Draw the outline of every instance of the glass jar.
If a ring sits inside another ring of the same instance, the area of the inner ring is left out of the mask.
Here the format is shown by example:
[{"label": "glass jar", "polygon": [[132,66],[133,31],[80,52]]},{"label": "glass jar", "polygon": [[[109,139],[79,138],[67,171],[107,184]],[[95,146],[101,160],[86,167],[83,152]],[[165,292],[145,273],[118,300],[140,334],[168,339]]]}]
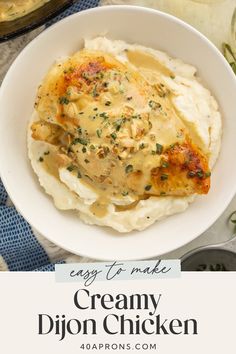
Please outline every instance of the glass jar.
[{"label": "glass jar", "polygon": [[236,36],[235,32],[236,28],[236,19],[233,15],[236,8],[236,0],[158,0],[153,2],[153,5],[156,4],[156,8],[174,15],[182,19],[196,28],[204,34],[220,49],[222,49],[222,42],[230,42],[236,51]]}]

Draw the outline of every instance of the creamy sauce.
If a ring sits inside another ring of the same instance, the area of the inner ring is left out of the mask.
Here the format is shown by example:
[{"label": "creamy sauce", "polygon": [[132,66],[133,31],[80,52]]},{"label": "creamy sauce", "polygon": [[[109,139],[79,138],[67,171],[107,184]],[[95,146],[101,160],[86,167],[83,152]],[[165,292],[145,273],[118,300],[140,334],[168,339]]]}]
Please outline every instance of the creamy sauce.
[{"label": "creamy sauce", "polygon": [[[58,64],[58,78],[54,80],[55,90],[49,80],[42,85],[39,94],[38,110],[42,119],[37,127],[33,127],[34,136],[44,137],[65,150],[65,157],[62,161],[62,167],[67,168],[74,177],[79,173],[81,181],[99,196],[106,197],[106,201],[95,202],[92,207],[94,215],[103,217],[114,195],[115,199],[127,195],[139,200],[145,199],[147,195],[174,195],[175,188],[182,184],[173,180],[173,188],[165,181],[174,171],[162,166],[168,156],[164,156],[164,149],[168,149],[175,144],[184,144],[189,133],[175,109],[172,100],[171,92],[163,80],[161,76],[173,77],[173,73],[154,57],[146,53],[127,50],[126,53],[129,64],[124,65],[113,58],[102,52],[90,52],[83,51],[66,61],[64,65]],[[185,178],[184,184],[192,184],[186,173],[180,178]],[[180,188],[180,195],[189,194],[188,188]],[[58,114],[56,117],[51,107],[56,107]],[[153,169],[157,169],[157,177],[153,178]],[[120,206],[117,210],[126,210],[128,206]],[[81,60],[83,64],[83,73],[79,71]],[[52,117],[52,124],[47,122],[48,116]],[[63,128],[55,129],[55,123]],[[135,66],[134,70],[129,67],[130,64]],[[138,204],[130,204],[132,209]],[[157,145],[162,150],[157,152]],[[100,71],[94,74],[93,69]],[[50,90],[46,89],[49,84]],[[70,151],[67,156],[68,147]]]},{"label": "creamy sauce", "polygon": [[150,54],[135,50],[133,51],[128,50],[127,53],[127,57],[130,63],[134,65],[136,67],[146,68],[153,71],[162,73],[163,75],[170,76],[174,76],[173,72],[166,67]]},{"label": "creamy sauce", "polygon": [[103,199],[104,198],[100,198],[94,203],[90,206],[90,210],[94,216],[95,215],[97,217],[102,218],[107,215],[108,210],[108,201]]},{"label": "creamy sauce", "polygon": [[[94,60],[93,48],[78,53],[63,62],[56,64],[41,86],[37,108],[41,122],[45,122],[46,127],[52,134],[47,143],[55,143],[59,148],[59,156],[64,153],[65,159],[51,161],[53,154],[45,157],[43,163],[33,163],[35,170],[44,168],[46,172],[58,179],[57,169],[60,169],[59,179],[72,193],[72,200],[65,203],[65,209],[72,209],[71,205],[80,211],[80,217],[86,222],[101,225],[108,225],[122,232],[145,228],[156,220],[185,209],[193,197],[184,197],[184,195],[195,193],[187,190],[190,180],[184,175],[185,188],[181,187],[181,179],[174,174],[172,180],[171,172],[163,159],[164,154],[157,152],[157,147],[166,151],[177,143],[183,146],[188,135],[197,146],[201,146],[201,130],[196,130],[199,122],[188,123],[182,109],[175,103],[175,99],[181,97],[178,90],[184,79],[180,76],[186,67],[188,79],[197,82],[194,76],[195,71],[179,61],[171,60],[162,53],[160,61],[153,50],[127,45],[123,42],[113,46],[113,42],[104,39],[104,45],[95,44],[104,51],[96,54],[103,66],[103,57],[109,68],[108,72],[104,70],[93,92],[89,85],[93,79],[86,79],[86,86],[76,86],[80,73],[75,69],[81,59],[83,64],[87,54],[90,62]],[[202,100],[210,99],[204,103],[217,114],[217,106],[207,90],[197,83],[196,87],[202,95],[201,99],[196,94],[197,106],[201,107]],[[165,175],[169,173],[170,188],[173,183],[173,189],[165,191],[169,184],[158,176],[158,186],[150,178],[153,167]],[[106,54],[105,41],[110,45],[110,55],[113,49],[119,54],[118,45],[123,46],[122,53],[117,59]],[[219,142],[220,116],[215,115],[215,142]],[[33,137],[41,141],[40,130],[36,122],[35,131],[40,132]],[[56,205],[62,205],[58,197],[52,192]],[[191,94],[191,81],[185,84]],[[99,91],[99,87],[106,82],[106,89]],[[182,194],[171,194],[173,190],[178,192],[178,185]],[[206,162],[209,145],[205,144]],[[212,129],[208,129],[208,133],[211,140]],[[51,128],[59,125],[61,128],[56,130]],[[119,125],[117,129],[117,120],[123,120]],[[190,107],[195,104],[190,98]],[[85,75],[91,74],[86,68]],[[78,196],[80,200],[75,200],[73,196]],[[57,80],[65,75],[66,79]],[[67,156],[68,146],[70,151]],[[60,133],[60,129],[66,133]]]},{"label": "creamy sauce", "polygon": [[0,22],[9,21],[13,20],[20,17],[24,16],[42,6],[47,2],[51,0],[24,0],[10,1],[0,0]]},{"label": "creamy sauce", "polygon": [[[149,190],[151,170],[160,166],[162,160],[156,151],[156,144],[167,147],[184,141],[184,126],[176,113],[172,103],[170,91],[163,81],[161,75],[173,75],[171,71],[164,67],[160,62],[150,55],[137,51],[126,51],[127,57],[131,64],[135,66],[135,71],[131,70],[128,65],[124,66],[119,62],[101,52],[95,58],[101,54],[101,58],[105,57],[105,64],[110,66],[112,70],[103,72],[103,77],[99,84],[107,83],[108,87],[105,91],[101,91],[95,100],[86,86],[79,93],[74,85],[74,75],[78,76],[77,70],[73,75],[73,67],[78,67],[78,61],[89,56],[89,60],[93,60],[94,52],[84,52],[75,55],[62,65],[58,64],[53,73],[60,78],[57,88],[59,94],[63,93],[63,99],[67,101],[61,107],[57,107],[57,111],[64,115],[53,120],[61,125],[65,125],[71,137],[71,141],[77,140],[78,144],[72,144],[70,148],[75,164],[79,163],[79,167],[82,177],[97,194],[106,196],[110,205],[112,195],[119,199],[127,194],[134,199],[144,199],[146,194],[155,195],[160,193],[153,188]],[[39,103],[38,108],[42,118],[46,121],[52,107],[52,102],[47,87],[52,88],[53,83],[49,80],[44,83],[39,93]],[[61,79],[66,71],[66,87]],[[79,128],[81,132],[79,136],[77,133]],[[120,126],[115,125],[121,120]],[[156,79],[150,80],[150,76]],[[52,80],[56,81],[53,75]]]}]

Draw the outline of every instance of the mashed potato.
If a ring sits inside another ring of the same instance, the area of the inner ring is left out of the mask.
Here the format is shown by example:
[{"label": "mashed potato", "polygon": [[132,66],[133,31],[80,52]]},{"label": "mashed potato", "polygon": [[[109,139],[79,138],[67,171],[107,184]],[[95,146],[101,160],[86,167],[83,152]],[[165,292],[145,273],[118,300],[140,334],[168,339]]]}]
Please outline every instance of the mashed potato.
[{"label": "mashed potato", "polygon": [[[202,159],[202,169],[197,171],[193,178],[192,171],[188,171],[188,179],[181,174],[174,176],[176,169],[172,170],[168,166],[171,162],[164,161],[168,173],[161,174],[161,184],[151,185],[146,179],[140,182],[136,190],[137,176],[130,181],[129,192],[121,193],[116,192],[127,176],[121,175],[120,180],[116,180],[119,170],[111,179],[109,200],[101,183],[101,189],[92,187],[90,181],[91,177],[85,174],[86,178],[78,178],[78,171],[74,172],[72,167],[64,161],[55,165],[54,157],[59,150],[51,140],[43,140],[32,133],[32,123],[37,123],[42,107],[38,105],[29,127],[28,142],[29,155],[33,168],[39,179],[41,185],[49,195],[53,197],[56,207],[63,210],[77,210],[80,218],[86,223],[104,226],[109,226],[120,232],[126,232],[145,229],[156,221],[173,214],[183,212],[194,199],[197,193],[207,193],[209,186],[209,175],[206,168],[212,169],[219,155],[221,140],[221,118],[217,103],[209,91],[204,87],[196,76],[196,69],[178,59],[174,59],[164,53],[138,45],[131,45],[121,41],[113,41],[103,37],[93,39],[85,40],[85,50],[90,51],[97,51],[107,53],[132,70],[137,71],[151,85],[156,86],[156,76],[171,95],[168,99],[172,106],[173,112],[170,116],[176,115],[176,119],[171,121],[161,121],[161,126],[153,126],[157,120],[155,116],[143,136],[125,137],[129,144],[134,144],[122,150],[120,157],[121,162],[128,158],[133,164],[126,165],[126,169],[137,164],[137,171],[153,169],[153,159],[163,165],[162,153],[162,144],[153,143],[160,151],[155,151],[153,156],[145,155],[146,134],[150,137],[149,146],[154,138],[153,129],[159,134],[159,143],[161,138],[170,145],[171,157],[173,153],[172,145],[181,146],[183,132],[187,132],[198,150],[197,162]],[[68,103],[63,95],[64,109],[70,120],[74,119],[77,106]],[[135,113],[146,116],[147,110],[143,103],[136,100]],[[119,128],[110,134],[114,140],[124,139]],[[88,149],[87,142],[84,146],[82,141],[81,151],[76,150],[78,154]],[[181,141],[172,143],[173,135],[171,129]],[[56,75],[60,68],[54,67],[51,76]],[[131,125],[131,134],[140,127]],[[160,102],[165,106],[164,95],[160,95]],[[114,91],[116,91],[119,80],[114,80]],[[110,106],[111,102],[107,97],[104,106]],[[135,156],[142,153],[138,161],[132,155],[134,150]],[[149,101],[150,110],[148,114],[152,114],[153,106]],[[118,86],[122,95],[126,88]],[[127,153],[127,148],[131,155],[124,157],[123,152]],[[139,191],[141,184],[146,193]],[[94,170],[99,169],[100,165],[95,165]],[[169,174],[169,185],[165,182]],[[52,107],[51,100],[47,114]],[[135,150],[142,145],[142,151]],[[106,203],[101,202],[105,195]],[[132,94],[126,99],[131,101]],[[178,169],[182,173],[183,165]],[[47,127],[43,126],[44,134]],[[72,92],[76,99],[76,93]]]}]

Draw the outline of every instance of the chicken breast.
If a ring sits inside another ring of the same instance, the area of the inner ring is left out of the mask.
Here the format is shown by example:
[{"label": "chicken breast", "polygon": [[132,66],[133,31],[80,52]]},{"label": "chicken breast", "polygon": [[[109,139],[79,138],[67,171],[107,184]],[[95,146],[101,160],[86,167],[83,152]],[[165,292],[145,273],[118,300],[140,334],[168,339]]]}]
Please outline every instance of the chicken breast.
[{"label": "chicken breast", "polygon": [[[174,94],[156,71],[154,76],[150,66],[140,73],[131,63],[136,56],[135,52],[127,51],[127,55],[130,59],[130,63],[123,63],[103,51],[82,50],[63,62],[58,64],[52,68],[44,80],[39,90],[36,104],[39,120],[31,125],[33,139],[45,141],[57,147],[53,158],[60,167],[65,167],[71,173],[84,181],[108,200],[115,196],[119,199],[129,195],[135,200],[145,199],[151,196],[187,196],[193,194],[206,194],[210,187],[210,175],[207,153],[200,148],[189,130],[179,115],[172,102]],[[174,74],[164,67],[165,73],[171,78]],[[147,54],[148,62],[154,62],[154,58]],[[162,69],[157,62],[160,74]]]}]

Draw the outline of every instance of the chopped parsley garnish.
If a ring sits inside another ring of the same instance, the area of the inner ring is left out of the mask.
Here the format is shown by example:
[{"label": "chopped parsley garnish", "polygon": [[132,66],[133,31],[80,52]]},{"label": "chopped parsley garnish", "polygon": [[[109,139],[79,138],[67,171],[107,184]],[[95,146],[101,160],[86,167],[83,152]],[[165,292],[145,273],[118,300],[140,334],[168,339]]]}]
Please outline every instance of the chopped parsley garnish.
[{"label": "chopped parsley garnish", "polygon": [[49,155],[50,153],[50,151],[46,151],[48,152],[44,152],[44,155]]},{"label": "chopped parsley garnish", "polygon": [[167,161],[163,161],[161,165],[163,168],[168,168],[169,167],[169,163]]},{"label": "chopped parsley garnish", "polygon": [[82,129],[79,127],[77,130],[80,135],[82,134]]},{"label": "chopped parsley garnish", "polygon": [[111,136],[114,141],[117,137],[116,133],[114,132],[109,136]]},{"label": "chopped parsley garnish", "polygon": [[75,169],[75,166],[73,165],[69,165],[67,168],[68,171],[71,172]]},{"label": "chopped parsley garnish", "polygon": [[118,131],[119,131],[123,122],[123,119],[120,119],[116,120],[113,124],[117,132]]},{"label": "chopped parsley garnish", "polygon": [[150,100],[149,103],[150,108],[151,108],[155,110],[156,109],[160,109],[162,107],[161,104],[152,100]]},{"label": "chopped parsley garnish", "polygon": [[197,171],[196,175],[198,176],[196,177],[203,178],[204,176],[204,175],[203,171],[199,170],[201,171]]},{"label": "chopped parsley garnish", "polygon": [[150,190],[152,187],[152,185],[146,185],[145,188],[146,191],[150,191]]},{"label": "chopped parsley garnish", "polygon": [[84,161],[86,164],[90,162],[88,159],[85,159]]},{"label": "chopped parsley garnish", "polygon": [[175,78],[175,76],[174,75],[170,75],[170,77],[173,81]]},{"label": "chopped parsley garnish", "polygon": [[211,172],[210,171],[205,173],[205,177],[207,178],[211,176]]},{"label": "chopped parsley garnish", "polygon": [[43,162],[44,161],[43,157],[39,157],[39,162]]},{"label": "chopped parsley garnish", "polygon": [[96,133],[99,138],[101,137],[102,132],[103,131],[99,129],[95,131],[97,132]]},{"label": "chopped parsley garnish", "polygon": [[82,150],[83,153],[86,153],[87,150],[86,147],[83,147]]},{"label": "chopped parsley garnish", "polygon": [[106,106],[110,106],[111,105],[111,101],[106,101],[105,104]]},{"label": "chopped parsley garnish", "polygon": [[69,100],[64,96],[63,96],[59,98],[59,103],[61,104],[65,104],[65,105],[69,104]]},{"label": "chopped parsley garnish", "polygon": [[81,115],[85,113],[82,111],[78,113]]},{"label": "chopped parsley garnish", "polygon": [[123,196],[127,196],[129,194],[128,191],[124,191],[121,193]]},{"label": "chopped parsley garnish", "polygon": [[94,97],[98,97],[99,95],[99,93],[97,91],[97,86],[95,86],[92,91],[91,95]]},{"label": "chopped parsley garnish", "polygon": [[78,144],[78,143],[83,145],[87,145],[88,141],[86,139],[78,137],[79,138],[75,138],[72,143],[74,145]]},{"label": "chopped parsley garnish", "polygon": [[96,149],[94,145],[92,145],[94,144],[90,145],[90,150],[95,150]]},{"label": "chopped parsley garnish", "polygon": [[163,151],[163,146],[161,144],[157,143],[156,144],[156,153],[159,155],[161,155]]},{"label": "chopped parsley garnish", "polygon": [[140,149],[144,149],[145,148],[145,144],[143,143],[142,142],[139,146]]},{"label": "chopped parsley garnish", "polygon": [[168,175],[166,174],[162,174],[160,178],[161,178],[162,181],[164,181],[168,179]]},{"label": "chopped parsley garnish", "polygon": [[170,145],[170,149],[174,149],[176,145],[176,143],[174,143]]},{"label": "chopped parsley garnish", "polygon": [[160,195],[166,195],[166,192],[162,191],[161,190]]},{"label": "chopped parsley garnish", "polygon": [[77,173],[77,178],[82,178],[82,176],[79,170]]},{"label": "chopped parsley garnish", "polygon": [[106,112],[102,112],[99,116],[105,119],[108,119],[109,118]]},{"label": "chopped parsley garnish", "polygon": [[92,110],[97,111],[99,109],[96,107]]},{"label": "chopped parsley garnish", "polygon": [[127,98],[128,102],[129,101],[133,99],[133,98],[134,97],[130,96],[128,97]]},{"label": "chopped parsley garnish", "polygon": [[133,165],[129,164],[131,165],[127,165],[125,169],[125,171],[127,174],[133,172]]}]

